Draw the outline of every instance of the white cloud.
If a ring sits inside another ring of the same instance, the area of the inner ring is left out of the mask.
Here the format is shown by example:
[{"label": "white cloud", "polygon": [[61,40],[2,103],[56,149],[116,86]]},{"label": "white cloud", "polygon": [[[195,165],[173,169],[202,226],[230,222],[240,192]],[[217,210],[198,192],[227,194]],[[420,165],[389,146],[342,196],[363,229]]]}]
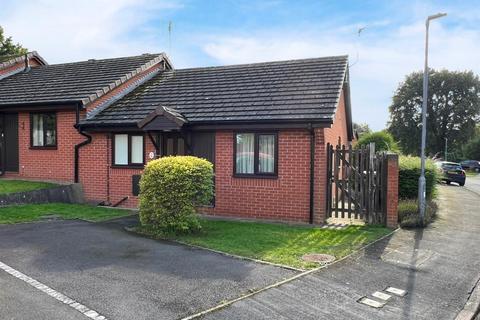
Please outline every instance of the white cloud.
[{"label": "white cloud", "polygon": [[[444,10],[450,13],[448,17],[432,23],[431,33],[430,62],[431,67],[458,70],[471,69],[480,74],[480,10],[455,4],[448,8],[439,8],[434,4],[423,1],[408,5],[400,1],[394,15],[386,15],[388,19],[359,21],[337,22],[348,20],[348,12],[341,16],[322,19],[322,23],[311,25],[299,19],[297,25],[280,28],[263,25],[259,19],[254,31],[241,30],[242,26],[235,30],[214,32],[208,21],[193,30],[181,30],[180,25],[189,25],[184,21],[174,21],[173,62],[179,66],[201,66],[207,61],[220,64],[243,63],[345,54],[350,54],[353,105],[355,121],[370,123],[376,129],[383,128],[388,118],[387,108],[394,91],[406,74],[423,68],[424,33],[424,18],[426,14]],[[96,58],[123,56],[168,50],[166,26],[172,12],[183,7],[183,0],[82,0],[74,1],[52,0],[0,0],[0,23],[5,29],[6,33],[30,49],[39,51],[50,63],[68,62]],[[256,6],[244,5],[240,2],[231,2],[247,13],[257,10],[267,11],[280,4],[277,0],[271,0]],[[366,26],[359,38],[356,30]],[[178,32],[175,23],[179,25]]]},{"label": "white cloud", "polygon": [[14,1],[3,4],[0,13],[0,21],[6,32],[31,50],[36,50],[51,63],[81,60],[93,58],[111,57],[161,51],[161,45],[156,37],[152,37],[151,34],[138,32],[134,37],[128,35],[131,31],[142,27],[146,23],[164,10],[179,8],[180,4],[173,0],[160,1],[150,0],[92,0],[72,1],[50,0],[28,0],[24,1]]},{"label": "white cloud", "polygon": [[[349,54],[351,67],[353,109],[355,121],[370,123],[374,129],[383,129],[388,119],[388,107],[395,89],[408,73],[423,69],[425,23],[421,21],[394,27],[387,20],[376,23],[360,24],[309,32],[286,32],[282,30],[270,30],[251,35],[235,35],[225,34],[209,37],[203,48],[205,52],[222,64],[229,64],[336,55]],[[457,26],[447,27],[435,20],[430,29],[430,67],[438,69],[463,70],[473,70],[480,74],[480,31]],[[356,34],[357,26],[368,25],[359,38]],[[388,31],[381,29],[388,26]],[[460,18],[454,15],[453,19]]]}]

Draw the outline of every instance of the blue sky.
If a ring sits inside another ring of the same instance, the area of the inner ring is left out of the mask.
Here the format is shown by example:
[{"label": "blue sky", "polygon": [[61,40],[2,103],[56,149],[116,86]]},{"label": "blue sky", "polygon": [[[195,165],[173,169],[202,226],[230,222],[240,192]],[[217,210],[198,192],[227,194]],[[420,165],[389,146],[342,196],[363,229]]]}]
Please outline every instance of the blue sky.
[{"label": "blue sky", "polygon": [[[55,63],[166,51],[177,68],[267,61],[346,54],[350,56],[352,98],[354,121],[367,123],[375,130],[383,129],[388,119],[388,107],[395,89],[407,73],[423,68],[424,19],[427,15],[439,12],[447,12],[448,16],[433,23],[431,29],[430,67],[480,72],[480,8],[477,1],[290,1],[275,0],[253,1],[217,0],[96,0],[73,1],[51,0],[0,0],[0,24],[6,29],[6,33],[32,50],[36,50],[51,63]],[[168,21],[172,21],[171,42],[168,36]],[[359,28],[365,29],[358,35]]]}]

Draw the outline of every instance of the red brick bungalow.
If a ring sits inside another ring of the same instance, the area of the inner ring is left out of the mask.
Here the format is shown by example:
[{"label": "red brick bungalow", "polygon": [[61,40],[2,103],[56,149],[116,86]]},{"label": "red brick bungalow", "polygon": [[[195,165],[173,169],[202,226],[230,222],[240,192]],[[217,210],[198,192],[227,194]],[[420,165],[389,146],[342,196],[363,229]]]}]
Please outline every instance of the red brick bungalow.
[{"label": "red brick bungalow", "polygon": [[36,61],[0,79],[0,131],[3,135],[0,145],[0,170],[4,177],[82,183],[87,200],[91,202],[128,207],[137,206],[138,178],[146,162],[160,156],[190,154],[206,158],[214,163],[216,194],[214,205],[203,211],[212,215],[317,223],[324,221],[326,208],[326,144],[348,143],[353,138],[350,106],[347,56],[343,56],[204,68],[174,69],[165,54],[145,54],[141,56],[48,65],[36,54],[27,57],[27,61]]}]

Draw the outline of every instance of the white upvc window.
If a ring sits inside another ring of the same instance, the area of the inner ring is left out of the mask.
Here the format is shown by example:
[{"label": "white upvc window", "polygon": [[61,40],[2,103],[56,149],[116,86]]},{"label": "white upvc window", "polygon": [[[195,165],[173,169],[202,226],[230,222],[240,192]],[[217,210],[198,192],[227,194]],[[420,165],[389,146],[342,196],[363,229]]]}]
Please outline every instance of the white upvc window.
[{"label": "white upvc window", "polygon": [[144,164],[144,136],[141,134],[130,134],[123,133],[119,134],[114,134],[113,139],[113,164],[120,166],[140,166]]}]

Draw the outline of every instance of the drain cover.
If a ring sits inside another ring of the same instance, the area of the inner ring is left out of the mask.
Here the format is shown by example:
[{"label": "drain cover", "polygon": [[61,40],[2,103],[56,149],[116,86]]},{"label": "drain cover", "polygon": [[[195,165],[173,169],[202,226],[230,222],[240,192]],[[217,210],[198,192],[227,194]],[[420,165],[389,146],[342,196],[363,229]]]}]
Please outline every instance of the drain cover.
[{"label": "drain cover", "polygon": [[302,256],[302,260],[308,262],[313,262],[323,264],[327,264],[332,262],[335,261],[336,258],[332,255],[324,254],[312,253],[310,254],[306,254]]},{"label": "drain cover", "polygon": [[40,217],[40,220],[46,221],[50,221],[61,220],[62,218],[61,216],[54,214],[46,214],[48,215],[44,215]]}]

